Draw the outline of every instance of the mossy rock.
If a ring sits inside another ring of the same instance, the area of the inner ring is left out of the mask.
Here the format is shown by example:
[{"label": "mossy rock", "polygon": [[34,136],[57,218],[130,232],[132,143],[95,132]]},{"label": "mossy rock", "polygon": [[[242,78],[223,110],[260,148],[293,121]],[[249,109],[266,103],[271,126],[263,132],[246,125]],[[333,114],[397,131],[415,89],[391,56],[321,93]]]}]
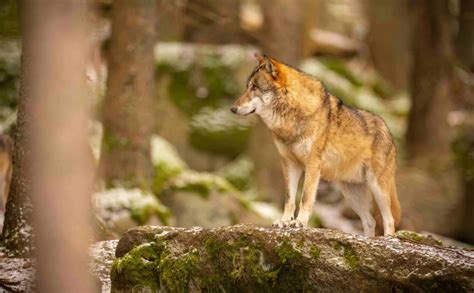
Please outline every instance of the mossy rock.
[{"label": "mossy rock", "polygon": [[470,291],[474,288],[474,266],[472,251],[455,248],[446,249],[418,243],[407,242],[391,237],[368,238],[325,229],[271,229],[238,225],[213,229],[162,227],[142,227],[129,231],[119,242],[111,274],[113,292],[129,291],[136,288],[142,288],[141,292],[157,291],[176,292],[304,292],[324,291],[351,292],[431,291],[435,288],[443,292]]},{"label": "mossy rock", "polygon": [[405,239],[425,244],[434,245],[444,245],[441,241],[434,238],[430,235],[426,235],[418,233],[411,231],[404,230],[400,230],[395,233],[395,236],[401,239]]},{"label": "mossy rock", "polygon": [[151,153],[152,163],[155,169],[155,176],[153,180],[153,190],[155,194],[159,194],[163,189],[167,181],[171,178],[179,174],[188,168],[186,164],[180,157],[173,145],[166,140],[159,136],[153,135],[151,139]]},{"label": "mossy rock", "polygon": [[241,191],[246,191],[252,187],[253,183],[254,162],[247,156],[241,155],[224,167],[217,172],[219,174],[225,178],[234,186]]},{"label": "mossy rock", "polygon": [[254,64],[249,57],[249,49],[241,46],[218,46],[183,44],[173,43],[160,43],[157,47],[155,51],[157,66],[157,76],[160,78],[169,78],[168,90],[170,98],[176,106],[190,116],[196,114],[201,108],[206,107],[216,108],[228,103],[235,99],[244,86],[242,81],[238,77],[238,73],[242,67],[250,64]]},{"label": "mossy rock", "polygon": [[116,233],[121,234],[130,228],[149,223],[154,218],[156,224],[167,224],[170,214],[168,208],[161,203],[153,194],[145,192],[139,189],[112,188],[94,194],[93,198],[94,210],[98,218],[105,224],[107,228]]},{"label": "mossy rock", "polygon": [[235,157],[243,152],[246,148],[251,135],[251,131],[256,121],[251,118],[244,118],[231,114],[228,107],[214,110],[209,108],[202,109],[198,114],[194,115],[189,126],[191,127],[189,136],[191,145],[196,149],[204,151],[231,157]]},{"label": "mossy rock", "polygon": [[207,152],[213,155],[221,155],[234,158],[246,148],[250,133],[250,129],[255,120],[239,118],[229,112],[229,107],[244,89],[246,78],[256,64],[252,54],[255,50],[248,47],[233,45],[224,45],[218,46],[191,44],[160,43],[156,48],[155,52],[157,67],[158,84],[163,87],[166,94],[178,111],[184,113],[185,121],[189,120],[188,143],[197,150]]}]

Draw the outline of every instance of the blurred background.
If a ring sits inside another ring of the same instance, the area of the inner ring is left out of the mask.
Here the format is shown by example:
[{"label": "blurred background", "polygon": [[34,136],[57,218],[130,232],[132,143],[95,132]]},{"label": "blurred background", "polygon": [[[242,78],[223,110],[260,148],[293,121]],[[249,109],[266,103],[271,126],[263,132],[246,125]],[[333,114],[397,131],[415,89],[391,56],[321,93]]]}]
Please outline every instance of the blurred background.
[{"label": "blurred background", "polygon": [[[85,74],[87,81],[87,104],[93,114],[89,122],[90,157],[97,171],[96,187],[92,199],[97,239],[115,239],[129,228],[143,224],[212,227],[243,223],[269,225],[280,216],[284,198],[284,189],[280,160],[269,131],[257,117],[237,117],[229,112],[230,105],[243,92],[247,77],[256,64],[254,52],[267,54],[309,73],[322,81],[332,93],[348,104],[366,109],[382,116],[390,127],[398,147],[398,193],[402,207],[402,229],[431,233],[474,244],[474,0],[219,0],[151,0],[129,1],[95,0],[87,7],[87,61]],[[26,195],[12,177],[12,156],[16,151],[18,100],[21,95],[21,40],[17,0],[0,1],[0,186],[2,218],[9,200],[2,240],[13,250],[18,243],[8,240],[23,214]],[[336,183],[321,182],[311,222],[312,227],[336,228],[348,232],[362,234],[360,221],[344,201]]]}]

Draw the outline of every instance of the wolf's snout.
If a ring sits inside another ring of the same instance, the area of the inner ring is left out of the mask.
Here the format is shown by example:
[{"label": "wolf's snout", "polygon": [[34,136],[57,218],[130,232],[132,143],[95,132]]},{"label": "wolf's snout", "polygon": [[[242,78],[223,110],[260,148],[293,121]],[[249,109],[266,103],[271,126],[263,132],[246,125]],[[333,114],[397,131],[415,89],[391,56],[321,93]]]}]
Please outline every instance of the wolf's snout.
[{"label": "wolf's snout", "polygon": [[230,111],[235,114],[236,114],[238,109],[236,109],[238,108],[234,106],[232,107],[231,107]]}]

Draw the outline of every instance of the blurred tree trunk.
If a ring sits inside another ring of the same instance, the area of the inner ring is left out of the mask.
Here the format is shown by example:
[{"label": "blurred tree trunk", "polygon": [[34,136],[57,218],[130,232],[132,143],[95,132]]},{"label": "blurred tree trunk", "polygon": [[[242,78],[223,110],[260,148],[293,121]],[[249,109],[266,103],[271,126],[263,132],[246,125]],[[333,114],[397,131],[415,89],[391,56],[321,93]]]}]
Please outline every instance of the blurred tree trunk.
[{"label": "blurred tree trunk", "polygon": [[240,8],[240,0],[222,0],[218,1],[200,0],[187,0],[183,9],[184,14],[186,17],[186,24],[184,30],[184,40],[191,42],[219,44],[226,43],[244,43],[249,41],[248,35],[241,29],[239,16]]},{"label": "blurred tree trunk", "polygon": [[375,67],[384,78],[390,82],[394,89],[406,89],[408,86],[408,76],[410,71],[411,61],[410,47],[412,27],[412,22],[409,4],[412,1],[406,0],[387,0],[383,1],[377,0],[366,1],[366,10],[369,26],[368,44],[370,52],[371,59]]},{"label": "blurred tree trunk", "polygon": [[112,184],[117,181],[126,186],[148,188],[153,174],[150,155],[150,138],[154,125],[153,107],[154,85],[155,81],[154,77],[155,65],[153,52],[156,35],[155,23],[156,1],[142,0],[131,1],[125,0],[118,0],[113,2],[112,31],[108,56],[108,69],[107,92],[103,107],[104,138],[102,152],[101,165],[107,185]]},{"label": "blurred tree trunk", "polygon": [[447,121],[447,115],[451,108],[453,67],[453,51],[451,31],[448,13],[448,0],[420,0],[413,3],[415,12],[414,43],[414,65],[412,75],[411,93],[412,99],[412,107],[409,117],[406,139],[408,154],[413,158],[424,158],[443,159],[450,156],[451,131]]},{"label": "blurred tree trunk", "polygon": [[288,0],[263,0],[262,5],[264,17],[264,22],[261,39],[261,43],[264,53],[296,67],[303,56],[305,36],[305,8],[307,0],[300,1]]},{"label": "blurred tree trunk", "polygon": [[89,112],[86,93],[86,64],[89,46],[86,36],[86,13],[88,2],[75,0],[61,1],[54,0],[32,1],[25,0],[21,4],[22,14],[22,30],[25,42],[23,49],[28,62],[26,67],[28,94],[25,116],[28,122],[26,131],[31,155],[24,159],[28,166],[27,177],[31,178],[31,197],[34,208],[33,213],[33,225],[35,233],[36,256],[38,261],[36,277],[39,292],[94,292],[94,286],[88,271],[88,250],[92,235],[92,209],[91,198],[94,176],[92,155],[88,140]]},{"label": "blurred tree trunk", "polygon": [[470,0],[461,0],[460,6],[459,21],[459,33],[457,39],[457,49],[459,58],[463,67],[472,72],[474,72],[474,1]]},{"label": "blurred tree trunk", "polygon": [[[30,150],[29,144],[30,134],[28,131],[31,127],[31,118],[27,114],[27,108],[30,103],[30,87],[31,79],[34,78],[30,69],[28,54],[32,45],[28,35],[24,35],[23,39],[21,65],[20,88],[18,102],[18,107],[16,127],[14,133],[13,167],[12,174],[12,178],[6,208],[2,237],[3,246],[5,246],[9,255],[22,257],[31,255],[33,245],[33,231],[31,227],[31,219],[32,207],[30,195],[31,181],[27,174],[27,163],[29,162]],[[20,14],[22,25],[25,21],[25,11],[21,10]]]}]

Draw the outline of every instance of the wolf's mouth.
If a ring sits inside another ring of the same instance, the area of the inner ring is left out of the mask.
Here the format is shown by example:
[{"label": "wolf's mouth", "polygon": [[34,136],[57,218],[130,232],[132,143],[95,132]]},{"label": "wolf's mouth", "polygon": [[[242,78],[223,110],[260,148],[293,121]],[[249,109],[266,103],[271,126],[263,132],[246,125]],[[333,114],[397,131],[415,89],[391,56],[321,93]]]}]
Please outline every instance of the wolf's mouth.
[{"label": "wolf's mouth", "polygon": [[247,116],[251,114],[255,113],[256,109],[253,109],[253,110],[246,114],[245,116]]}]

